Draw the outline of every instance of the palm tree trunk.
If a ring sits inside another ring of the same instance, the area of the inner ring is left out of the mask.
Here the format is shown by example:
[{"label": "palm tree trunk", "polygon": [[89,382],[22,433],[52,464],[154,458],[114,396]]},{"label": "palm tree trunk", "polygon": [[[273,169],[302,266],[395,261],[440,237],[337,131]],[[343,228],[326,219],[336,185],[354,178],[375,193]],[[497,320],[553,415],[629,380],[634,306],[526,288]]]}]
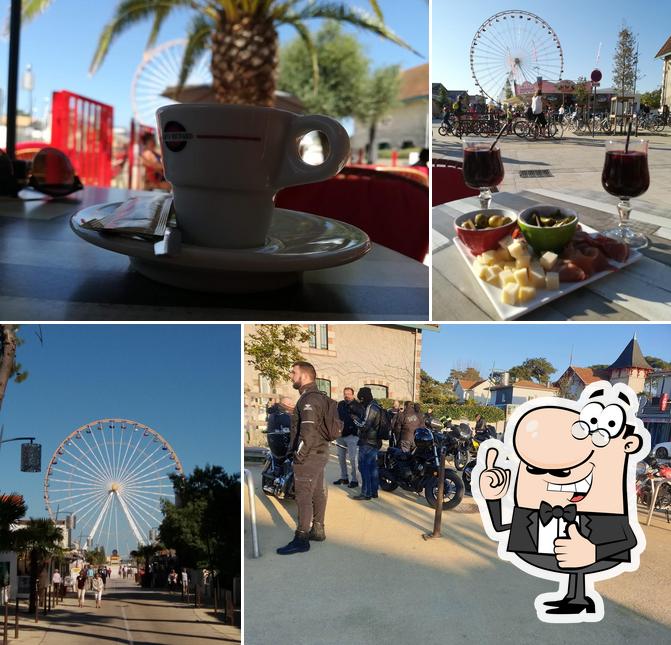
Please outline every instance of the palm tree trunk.
[{"label": "palm tree trunk", "polygon": [[37,592],[38,574],[39,576],[37,552],[35,549],[31,549],[30,554],[30,585],[29,608],[29,614],[34,612],[39,601]]},{"label": "palm tree trunk", "polygon": [[215,96],[218,103],[267,106],[273,106],[276,83],[276,71],[278,63],[278,37],[272,19],[253,18],[246,16],[234,23],[229,22],[221,11],[216,30],[212,37],[212,56],[211,69]]},{"label": "palm tree trunk", "polygon": [[1,325],[0,330],[2,346],[2,354],[0,358],[0,409],[2,406],[7,385],[12,375],[15,363],[17,343],[15,328],[13,325]]},{"label": "palm tree trunk", "polygon": [[377,157],[377,152],[375,144],[376,132],[377,127],[377,123],[373,120],[370,125],[369,130],[369,140],[367,145],[368,151],[368,163],[372,164],[376,163]]}]

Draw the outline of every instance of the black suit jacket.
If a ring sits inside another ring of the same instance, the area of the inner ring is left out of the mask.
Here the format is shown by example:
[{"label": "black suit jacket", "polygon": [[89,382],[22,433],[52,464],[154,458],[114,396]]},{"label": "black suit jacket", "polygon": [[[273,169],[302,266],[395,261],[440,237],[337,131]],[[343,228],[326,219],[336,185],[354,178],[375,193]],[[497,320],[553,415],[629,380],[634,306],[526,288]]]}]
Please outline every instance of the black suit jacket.
[{"label": "black suit jacket", "polygon": [[[619,514],[578,513],[579,532],[596,546],[596,561],[630,562],[631,549],[638,543],[629,523],[628,514]],[[493,527],[498,532],[510,530],[507,550],[516,553],[538,553],[538,534],[539,514],[537,509],[514,507],[511,523],[503,525],[501,519],[501,500],[486,501]]]}]

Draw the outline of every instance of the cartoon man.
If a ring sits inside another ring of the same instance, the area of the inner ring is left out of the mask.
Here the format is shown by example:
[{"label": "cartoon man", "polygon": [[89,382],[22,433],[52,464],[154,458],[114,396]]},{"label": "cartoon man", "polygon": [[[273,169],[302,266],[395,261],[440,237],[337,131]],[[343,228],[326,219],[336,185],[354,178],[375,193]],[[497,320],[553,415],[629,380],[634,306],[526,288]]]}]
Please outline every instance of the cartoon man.
[{"label": "cartoon man", "polygon": [[[577,622],[602,620],[604,603],[594,588],[594,581],[614,576],[625,570],[636,570],[645,539],[637,521],[634,488],[636,455],[649,452],[650,437],[637,416],[638,400],[632,389],[625,385],[601,381],[587,386],[578,402],[559,398],[536,399],[519,407],[506,427],[505,445],[493,438],[482,443],[473,475],[473,487],[485,528],[490,538],[499,541],[499,556],[531,574],[560,582],[558,593],[540,594],[535,603],[538,618],[547,622]],[[504,522],[503,515],[511,506],[506,496],[510,489],[514,490],[514,504],[510,521]],[[499,452],[508,452],[513,460],[501,463]]]}]

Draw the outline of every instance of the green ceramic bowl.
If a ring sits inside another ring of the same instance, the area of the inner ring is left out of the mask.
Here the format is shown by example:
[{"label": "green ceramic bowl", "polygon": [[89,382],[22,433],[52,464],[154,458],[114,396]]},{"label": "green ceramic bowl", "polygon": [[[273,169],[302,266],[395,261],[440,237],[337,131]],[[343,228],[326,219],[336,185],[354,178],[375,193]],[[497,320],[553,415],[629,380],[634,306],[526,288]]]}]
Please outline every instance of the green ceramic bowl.
[{"label": "green ceramic bowl", "polygon": [[[531,247],[539,254],[549,251],[560,252],[573,237],[578,223],[578,213],[573,210],[550,205],[536,205],[522,211],[518,217],[519,228]],[[530,218],[534,212],[541,216],[551,217],[556,215],[558,211],[564,217],[574,217],[573,221],[565,225],[556,227],[541,227],[530,223]]]}]

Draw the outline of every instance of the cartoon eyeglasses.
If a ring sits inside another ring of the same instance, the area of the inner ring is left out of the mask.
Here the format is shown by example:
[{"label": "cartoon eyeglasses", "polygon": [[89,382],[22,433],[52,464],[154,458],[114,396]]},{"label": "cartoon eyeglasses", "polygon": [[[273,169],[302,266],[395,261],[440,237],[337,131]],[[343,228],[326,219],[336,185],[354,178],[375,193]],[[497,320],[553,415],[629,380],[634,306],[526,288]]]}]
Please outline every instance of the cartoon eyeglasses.
[{"label": "cartoon eyeglasses", "polygon": [[580,419],[573,424],[571,431],[574,438],[582,440],[590,436],[592,442],[595,447],[603,447],[609,444],[611,438],[617,435],[626,426],[626,415],[624,409],[615,403],[604,407],[601,403],[593,402],[586,405],[580,413]]}]

